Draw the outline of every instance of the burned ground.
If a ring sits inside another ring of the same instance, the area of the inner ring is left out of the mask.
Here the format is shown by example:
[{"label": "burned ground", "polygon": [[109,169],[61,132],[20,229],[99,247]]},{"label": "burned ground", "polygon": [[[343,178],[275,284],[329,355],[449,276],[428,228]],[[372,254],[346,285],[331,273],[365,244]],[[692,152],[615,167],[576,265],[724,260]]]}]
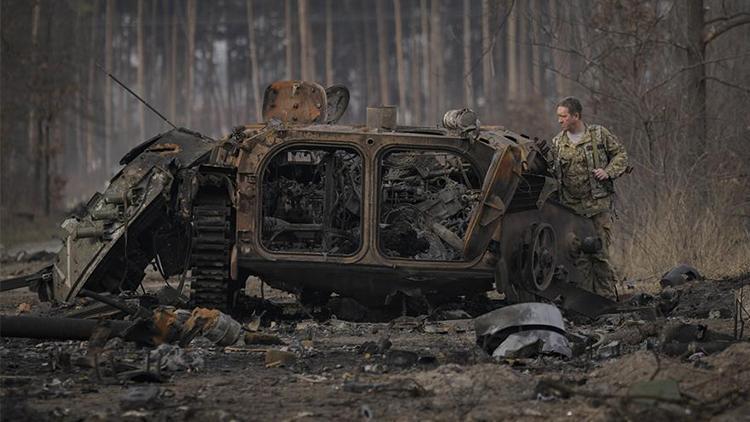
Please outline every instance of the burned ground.
[{"label": "burned ground", "polygon": [[[467,420],[526,420],[551,419],[602,420],[647,418],[651,420],[740,420],[750,414],[750,346],[747,329],[742,340],[712,353],[707,339],[682,338],[674,328],[701,326],[704,332],[724,339],[733,337],[734,294],[740,286],[750,284],[748,280],[693,281],[656,296],[637,296],[637,302],[661,305],[670,315],[650,320],[645,312],[605,315],[594,321],[575,318],[565,321],[569,335],[581,342],[573,359],[545,356],[494,360],[477,346],[472,319],[438,321],[421,317],[402,317],[386,323],[355,323],[332,318],[320,321],[298,318],[266,319],[247,339],[250,344],[221,347],[199,338],[185,348],[161,346],[161,373],[132,370],[158,366],[154,348],[140,348],[117,339],[109,340],[98,353],[98,372],[87,358],[88,342],[57,342],[10,338],[0,339],[2,420],[111,420],[128,419],[173,420],[328,420],[332,419]],[[0,304],[3,314],[61,315],[68,310],[39,303],[31,292],[20,290],[4,293]],[[4,263],[2,277],[32,271],[46,262]],[[265,290],[266,296],[281,304],[293,304],[293,298],[282,292]],[[685,351],[664,351],[659,342],[686,342]],[[157,272],[148,273],[146,286],[152,289],[161,285]],[[249,294],[259,286],[249,286]]]}]

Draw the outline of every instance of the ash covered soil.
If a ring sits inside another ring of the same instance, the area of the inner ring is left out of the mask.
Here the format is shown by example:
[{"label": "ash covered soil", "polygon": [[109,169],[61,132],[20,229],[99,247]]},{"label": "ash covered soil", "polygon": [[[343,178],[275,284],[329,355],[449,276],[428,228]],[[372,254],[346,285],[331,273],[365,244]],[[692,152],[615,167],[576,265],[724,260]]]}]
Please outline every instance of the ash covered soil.
[{"label": "ash covered soil", "polygon": [[[690,282],[658,296],[637,296],[633,303],[661,308],[661,315],[654,319],[642,311],[608,315],[592,321],[574,317],[565,321],[569,335],[577,340],[576,355],[570,359],[540,355],[495,361],[477,346],[472,319],[434,320],[417,317],[402,317],[387,323],[357,323],[334,319],[322,321],[303,319],[264,320],[258,331],[283,344],[251,344],[219,347],[199,338],[183,349],[173,346],[160,374],[127,378],[127,369],[159,366],[147,357],[153,350],[112,338],[97,355],[96,371],[87,357],[88,342],[48,341],[13,338],[0,338],[0,419],[5,420],[383,420],[637,420],[750,420],[750,326],[740,341],[733,340],[736,290],[750,281],[747,277],[736,280]],[[5,315],[63,315],[65,311],[37,301],[35,294],[23,289],[1,294],[0,312]],[[30,273],[48,262],[3,263],[0,278]],[[687,328],[704,327],[701,336],[674,334]],[[147,274],[146,288],[162,285],[156,274]],[[266,290],[266,296],[290,302],[290,295]]]}]

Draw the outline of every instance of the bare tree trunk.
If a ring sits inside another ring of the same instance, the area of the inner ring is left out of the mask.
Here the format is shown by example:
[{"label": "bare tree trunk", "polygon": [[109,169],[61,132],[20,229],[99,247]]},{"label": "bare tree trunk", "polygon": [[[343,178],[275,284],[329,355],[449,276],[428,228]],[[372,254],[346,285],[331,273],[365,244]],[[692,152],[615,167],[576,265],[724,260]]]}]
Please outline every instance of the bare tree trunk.
[{"label": "bare tree trunk", "polygon": [[93,7],[91,26],[91,34],[89,56],[88,81],[87,92],[86,121],[85,166],[86,174],[89,174],[96,170],[95,163],[94,151],[95,121],[94,117],[95,113],[94,105],[95,91],[95,85],[94,83],[96,75],[95,54],[98,36],[97,31],[98,26],[99,2],[94,2]]},{"label": "bare tree trunk", "polygon": [[471,65],[471,21],[470,17],[471,9],[469,0],[463,3],[463,57],[464,99],[466,106],[470,108],[473,107],[473,79]]},{"label": "bare tree trunk", "polygon": [[308,17],[309,13],[309,4],[308,0],[299,0],[298,10],[300,41],[301,78],[304,80],[313,81],[315,80],[313,48],[312,39]]},{"label": "bare tree trunk", "polygon": [[401,0],[394,0],[393,3],[394,10],[395,30],[396,58],[398,86],[398,103],[400,110],[404,110],[406,106],[406,67],[404,62],[403,43],[403,34],[401,10]]},{"label": "bare tree trunk", "polygon": [[559,0],[551,0],[550,5],[551,25],[554,29],[553,33],[555,34],[554,43],[557,47],[553,52],[553,68],[555,71],[555,92],[557,97],[571,95],[570,72],[570,58],[560,50],[571,43],[570,29],[571,23],[569,22],[570,18],[569,8],[564,6],[568,5]]},{"label": "bare tree trunk", "polygon": [[247,10],[248,32],[251,75],[250,76],[251,89],[253,96],[255,117],[256,121],[261,121],[261,100],[259,92],[259,71],[256,40],[255,36],[254,23],[255,19],[254,17],[253,4],[252,0],[247,0],[246,4]]},{"label": "bare tree trunk", "polygon": [[[206,88],[202,91],[207,94],[208,100],[208,104],[199,109],[199,119],[198,124],[206,125],[205,121],[208,120],[208,125],[214,133],[223,133],[228,128],[226,112],[224,106],[225,102],[219,81],[219,72],[218,74],[214,55],[215,51],[214,47],[215,31],[217,27],[217,11],[214,7],[208,10],[207,23],[207,30],[204,32],[205,42],[202,47],[202,57],[206,65],[206,71],[201,73],[203,80],[202,86]],[[205,113],[204,110],[211,110],[211,113]],[[207,115],[210,116],[207,120]]]},{"label": "bare tree trunk", "polygon": [[[68,114],[72,113],[75,122],[74,127],[73,136],[75,148],[74,160],[73,161],[76,176],[83,174],[84,153],[83,124],[84,105],[82,93],[83,89],[84,71],[85,67],[81,66],[75,69],[75,81],[74,108],[71,110],[67,110]],[[75,41],[75,51],[84,51],[84,36],[81,25],[82,17],[80,11],[77,11],[74,27]]]},{"label": "bare tree trunk", "polygon": [[326,86],[331,86],[334,82],[333,49],[333,45],[332,0],[326,0],[325,7],[325,64]]},{"label": "bare tree trunk", "polygon": [[[36,126],[37,112],[36,95],[31,95],[32,100],[29,106],[27,127],[27,152],[29,160],[34,160],[37,150],[36,145],[38,141],[36,134],[37,134]],[[35,84],[35,77],[37,66],[38,46],[38,35],[40,15],[40,4],[39,0],[35,0],[32,7],[31,38],[31,53],[30,58],[32,73],[32,80]]]},{"label": "bare tree trunk", "polygon": [[43,188],[42,190],[44,215],[48,217],[51,213],[51,203],[50,162],[50,118],[42,118],[40,122],[41,129],[40,132],[40,138],[42,145],[42,155],[41,159],[43,160],[42,167],[42,184]]},{"label": "bare tree trunk", "polygon": [[687,52],[688,84],[687,91],[692,99],[688,103],[690,114],[690,131],[689,138],[695,139],[697,143],[695,152],[699,154],[704,151],[706,139],[706,94],[705,45],[703,39],[704,17],[704,0],[693,0],[686,2],[687,12],[687,35],[688,47]]},{"label": "bare tree trunk", "polygon": [[489,115],[494,108],[495,98],[492,81],[494,76],[493,67],[492,37],[490,30],[490,21],[491,13],[489,0],[483,0],[481,4],[482,8],[481,19],[481,32],[482,36],[481,40],[482,76],[482,95],[485,99],[485,103],[484,107],[485,115]]},{"label": "bare tree trunk", "polygon": [[[171,14],[169,10],[169,0],[162,0],[161,5],[161,15],[154,14],[154,19],[159,20],[163,19],[164,23],[161,25],[162,33],[162,42],[161,51],[156,51],[156,57],[162,56],[163,58],[161,69],[161,74],[160,85],[166,88],[167,97],[165,98],[163,103],[164,109],[167,113],[167,119],[174,120],[175,116],[170,113],[169,106],[169,85],[173,70],[171,69],[168,54],[171,41],[169,35],[171,30],[170,28],[172,21],[168,18]],[[153,38],[157,38],[155,34]]]},{"label": "bare tree trunk", "polygon": [[196,14],[196,0],[187,0],[187,8],[186,12],[187,18],[187,28],[186,67],[187,71],[186,86],[185,112],[186,118],[186,124],[189,128],[192,124],[193,100],[194,66],[195,48]]},{"label": "bare tree trunk", "polygon": [[[112,89],[112,117],[111,148],[110,167],[122,139],[129,139],[136,136],[132,134],[130,125],[131,119],[130,109],[131,105],[137,107],[141,105],[131,101],[131,96],[122,89]],[[127,84],[131,83],[130,70],[130,53],[132,51],[132,36],[130,32],[130,25],[119,27],[115,35],[119,35],[120,43],[118,43],[119,49],[113,52],[113,73],[117,75],[119,79]],[[121,53],[122,51],[127,52],[126,58]],[[112,177],[109,173],[107,178]],[[108,172],[111,172],[111,166]]]},{"label": "bare tree trunk", "polygon": [[[145,62],[144,39],[144,5],[143,0],[138,0],[137,5],[137,54],[138,58],[137,79],[138,94],[143,97],[146,98],[145,81]],[[145,115],[144,105],[138,104],[139,136],[140,141],[146,140]]]},{"label": "bare tree trunk", "polygon": [[[419,39],[416,35],[411,37],[410,54],[410,67],[412,110],[410,114],[413,118],[405,124],[417,125],[422,124],[421,101],[422,90],[421,88],[422,78],[420,70],[420,59],[419,55],[420,49]],[[418,21],[417,19],[413,26],[414,28],[418,28]]]},{"label": "bare tree trunk", "polygon": [[537,0],[532,0],[529,6],[530,7],[530,11],[529,15],[532,22],[531,36],[530,39],[532,45],[531,47],[532,85],[532,90],[536,92],[542,97],[544,94],[543,79],[542,70],[543,70],[542,63],[541,49],[539,47],[538,37],[540,36],[540,21],[543,15],[543,5]]},{"label": "bare tree trunk", "polygon": [[507,57],[507,64],[508,98],[511,102],[518,101],[520,92],[518,69],[518,52],[517,23],[518,17],[517,6],[514,4],[508,18],[506,43]]},{"label": "bare tree trunk", "polygon": [[380,103],[384,105],[390,104],[389,91],[388,64],[388,57],[386,36],[385,19],[382,1],[375,1],[376,13],[376,24],[378,43],[378,58]]},{"label": "bare tree trunk", "polygon": [[[105,89],[104,94],[105,116],[104,122],[105,128],[104,151],[103,169],[106,176],[108,177],[110,173],[112,151],[112,139],[113,133],[112,126],[114,123],[112,109],[112,83],[109,78],[105,78]],[[113,35],[114,13],[115,4],[113,0],[107,0],[106,4],[105,33],[105,67],[108,71],[112,71],[113,57]]]},{"label": "bare tree trunk", "polygon": [[285,0],[284,7],[285,17],[284,21],[285,37],[285,76],[287,80],[291,80],[293,77],[293,44],[292,23],[291,0]]},{"label": "bare tree trunk", "polygon": [[362,8],[362,20],[363,24],[361,25],[364,39],[365,59],[366,86],[367,92],[366,98],[367,102],[366,105],[372,105],[370,104],[376,96],[375,93],[375,86],[373,74],[373,69],[372,44],[370,26],[368,22],[370,14],[368,13],[367,6],[372,3],[364,2],[361,4]]},{"label": "bare tree trunk", "polygon": [[[166,102],[162,102],[162,96],[156,96],[155,93],[160,91],[163,96],[164,92],[164,87],[166,83],[166,71],[164,62],[166,59],[160,61],[159,58],[166,49],[166,45],[160,46],[158,30],[160,26],[163,27],[169,26],[164,24],[158,25],[155,22],[162,22],[159,13],[159,0],[151,0],[151,4],[150,19],[152,20],[151,29],[148,33],[148,39],[147,43],[150,47],[147,53],[150,61],[158,74],[146,80],[147,99],[152,105],[156,105],[161,110],[165,111]],[[161,132],[161,122],[155,127],[146,123],[146,133],[151,133],[152,131]]]},{"label": "bare tree trunk", "polygon": [[519,99],[524,101],[529,98],[531,77],[529,64],[530,60],[530,47],[527,41],[528,30],[527,2],[519,2],[514,5],[515,11],[514,11],[518,24],[518,31],[516,37],[516,41],[515,45],[518,50],[518,54],[517,58],[518,62],[519,88]]},{"label": "bare tree trunk", "polygon": [[443,50],[441,18],[441,0],[431,0],[430,21],[430,39],[431,61],[430,71],[431,75],[432,85],[430,93],[432,99],[431,102],[430,119],[437,119],[440,112],[444,107],[445,103]]},{"label": "bare tree trunk", "polygon": [[350,83],[354,86],[359,87],[359,92],[361,92],[361,103],[363,110],[368,104],[367,79],[367,68],[366,63],[367,61],[364,37],[365,33],[359,29],[365,25],[358,24],[357,16],[362,17],[363,15],[355,2],[350,0],[346,4],[346,11],[348,15],[352,16],[352,24],[353,39],[355,50],[355,64],[358,69],[364,70],[353,75]]},{"label": "bare tree trunk", "polygon": [[[246,122],[249,120],[257,120],[250,117],[255,113],[246,113],[247,103],[245,102],[242,108],[238,106],[241,89],[236,88],[236,82],[232,75],[232,69],[238,66],[233,58],[233,51],[234,43],[227,39],[227,48],[223,51],[224,55],[223,59],[226,64],[223,77],[225,82],[224,86],[226,98],[225,107],[225,112],[230,126],[237,122]],[[227,16],[227,12],[223,12],[221,16],[221,23],[231,27],[231,23]],[[244,85],[249,89],[250,81],[246,81]],[[238,116],[237,108],[241,109]]]},{"label": "bare tree trunk", "polygon": [[420,109],[421,121],[427,123],[427,116],[430,112],[430,99],[434,96],[430,91],[431,87],[431,71],[432,61],[430,47],[430,39],[429,10],[427,4],[427,0],[420,0],[420,14],[421,20],[420,24],[421,30],[422,54],[422,85],[421,90],[423,97],[422,108]]},{"label": "bare tree trunk", "polygon": [[168,75],[169,79],[169,117],[174,120],[177,116],[177,77],[177,60],[178,38],[178,29],[179,23],[178,16],[179,4],[177,0],[174,0],[171,12],[171,46],[169,54],[169,71]]}]

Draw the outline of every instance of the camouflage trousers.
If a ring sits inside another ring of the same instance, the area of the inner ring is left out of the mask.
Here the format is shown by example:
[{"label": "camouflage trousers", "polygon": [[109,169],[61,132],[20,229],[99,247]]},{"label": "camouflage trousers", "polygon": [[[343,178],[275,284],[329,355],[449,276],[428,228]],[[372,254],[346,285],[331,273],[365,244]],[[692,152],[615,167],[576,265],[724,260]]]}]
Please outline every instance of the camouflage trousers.
[{"label": "camouflage trousers", "polygon": [[616,298],[615,288],[616,278],[616,271],[611,263],[610,256],[610,250],[612,238],[612,230],[613,222],[611,212],[605,211],[590,218],[594,224],[596,234],[602,241],[602,249],[597,253],[584,256],[577,264],[582,274],[581,287],[597,294],[614,299]]}]

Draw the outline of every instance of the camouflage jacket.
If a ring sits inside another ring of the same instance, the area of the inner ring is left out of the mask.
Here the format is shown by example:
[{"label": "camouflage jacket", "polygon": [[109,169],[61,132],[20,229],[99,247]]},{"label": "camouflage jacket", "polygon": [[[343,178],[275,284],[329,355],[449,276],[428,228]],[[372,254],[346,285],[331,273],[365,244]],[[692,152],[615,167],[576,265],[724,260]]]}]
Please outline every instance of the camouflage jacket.
[{"label": "camouflage jacket", "polygon": [[[559,183],[559,195],[561,202],[583,216],[590,217],[611,208],[614,189],[613,180],[620,176],[626,171],[628,164],[628,157],[624,148],[610,131],[600,125],[586,125],[584,135],[578,144],[571,142],[566,131],[561,132],[553,138],[549,160],[550,170],[556,177]],[[609,176],[609,180],[599,181],[592,175],[595,168],[603,168]]]}]

